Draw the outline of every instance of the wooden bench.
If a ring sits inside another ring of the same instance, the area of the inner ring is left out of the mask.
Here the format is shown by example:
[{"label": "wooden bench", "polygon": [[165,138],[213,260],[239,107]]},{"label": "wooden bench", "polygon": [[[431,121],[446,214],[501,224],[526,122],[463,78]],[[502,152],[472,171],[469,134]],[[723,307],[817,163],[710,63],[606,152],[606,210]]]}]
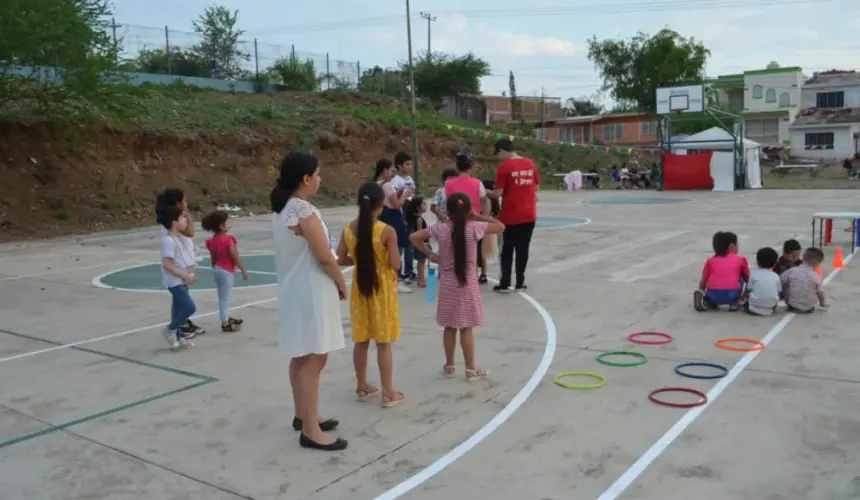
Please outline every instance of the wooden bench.
[{"label": "wooden bench", "polygon": [[820,170],[820,166],[817,164],[785,164],[781,163],[771,167],[771,172],[781,177],[783,177],[793,170],[806,170],[809,174],[810,178],[816,178]]}]

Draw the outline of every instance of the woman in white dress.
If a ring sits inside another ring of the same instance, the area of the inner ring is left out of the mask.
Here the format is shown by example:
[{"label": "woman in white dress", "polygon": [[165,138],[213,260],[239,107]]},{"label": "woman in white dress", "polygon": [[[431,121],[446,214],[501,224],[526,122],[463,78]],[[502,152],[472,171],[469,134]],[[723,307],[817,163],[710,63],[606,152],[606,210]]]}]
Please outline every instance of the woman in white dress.
[{"label": "woman in white dress", "polygon": [[275,256],[278,279],[279,339],[280,353],[291,357],[290,378],[296,415],[293,422],[294,430],[301,430],[300,443],[301,447],[333,451],[347,448],[347,441],[328,434],[339,424],[335,419],[320,420],[318,402],[321,373],[327,362],[328,353],[344,347],[344,333],[341,320],[340,303],[346,296],[345,280],[331,248],[329,232],[319,212],[308,200],[317,194],[320,183],[318,159],[310,153],[294,151],[284,157],[277,183],[271,194],[271,200]]}]

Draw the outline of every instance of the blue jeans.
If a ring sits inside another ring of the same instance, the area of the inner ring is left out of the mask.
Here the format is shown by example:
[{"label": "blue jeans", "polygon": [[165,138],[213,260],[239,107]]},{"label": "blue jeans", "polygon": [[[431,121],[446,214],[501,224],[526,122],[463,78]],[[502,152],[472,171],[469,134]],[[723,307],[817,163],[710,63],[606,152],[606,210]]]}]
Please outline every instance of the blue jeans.
[{"label": "blue jeans", "polygon": [[213,275],[217,290],[218,295],[219,313],[222,324],[227,322],[229,318],[230,307],[229,302],[232,289],[234,285],[235,274],[227,270],[217,266],[213,266]]},{"label": "blue jeans", "polygon": [[705,292],[705,296],[709,301],[715,305],[732,305],[737,303],[743,291],[743,288],[735,290],[708,290]]},{"label": "blue jeans", "polygon": [[403,260],[402,273],[403,277],[413,273],[414,263],[414,248],[412,244],[407,242],[404,246],[400,248],[402,255]]},{"label": "blue jeans", "polygon": [[170,324],[168,326],[168,330],[178,332],[181,338],[180,326],[196,312],[196,307],[190,295],[187,285],[183,285],[172,286],[168,289],[172,297],[172,315]]}]

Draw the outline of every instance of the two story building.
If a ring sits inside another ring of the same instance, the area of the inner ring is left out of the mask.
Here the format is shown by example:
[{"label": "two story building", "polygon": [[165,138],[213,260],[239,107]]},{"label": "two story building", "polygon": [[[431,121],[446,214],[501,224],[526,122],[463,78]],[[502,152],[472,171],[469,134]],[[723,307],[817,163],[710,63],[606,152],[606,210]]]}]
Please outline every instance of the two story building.
[{"label": "two story building", "polygon": [[852,155],[860,155],[860,74],[855,71],[832,71],[817,73],[803,85],[800,114],[791,127],[792,146],[793,154],[804,157],[839,160]]},{"label": "two story building", "polygon": [[617,113],[563,118],[547,121],[544,128],[535,128],[535,136],[541,140],[560,141],[581,144],[595,143],[618,146],[649,146],[657,144],[657,121],[655,116],[642,113]]},{"label": "two story building", "polygon": [[791,144],[790,126],[795,119],[801,106],[801,91],[805,78],[800,67],[780,67],[778,63],[772,61],[765,69],[751,70],[737,74],[723,75],[708,81],[713,99],[712,104],[729,112],[741,115],[745,120],[745,137],[766,146],[786,146]]}]

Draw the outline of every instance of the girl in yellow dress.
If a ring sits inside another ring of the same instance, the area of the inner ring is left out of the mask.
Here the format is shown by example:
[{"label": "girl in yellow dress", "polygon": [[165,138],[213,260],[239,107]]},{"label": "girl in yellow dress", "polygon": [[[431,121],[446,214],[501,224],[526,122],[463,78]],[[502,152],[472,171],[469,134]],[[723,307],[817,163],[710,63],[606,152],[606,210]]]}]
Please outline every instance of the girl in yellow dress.
[{"label": "girl in yellow dress", "polygon": [[397,289],[400,257],[396,232],[393,228],[377,220],[383,209],[384,193],[383,188],[375,182],[367,182],[358,191],[359,216],[345,227],[337,249],[339,265],[355,265],[350,297],[350,308],[352,332],[354,347],[353,357],[357,383],[357,395],[360,400],[365,400],[378,394],[380,390],[367,382],[367,367],[369,344],[372,339],[376,343],[378,363],[382,387],[382,406],[387,409],[406,401],[404,394],[393,390],[393,363],[392,344],[399,339],[401,333]]}]

